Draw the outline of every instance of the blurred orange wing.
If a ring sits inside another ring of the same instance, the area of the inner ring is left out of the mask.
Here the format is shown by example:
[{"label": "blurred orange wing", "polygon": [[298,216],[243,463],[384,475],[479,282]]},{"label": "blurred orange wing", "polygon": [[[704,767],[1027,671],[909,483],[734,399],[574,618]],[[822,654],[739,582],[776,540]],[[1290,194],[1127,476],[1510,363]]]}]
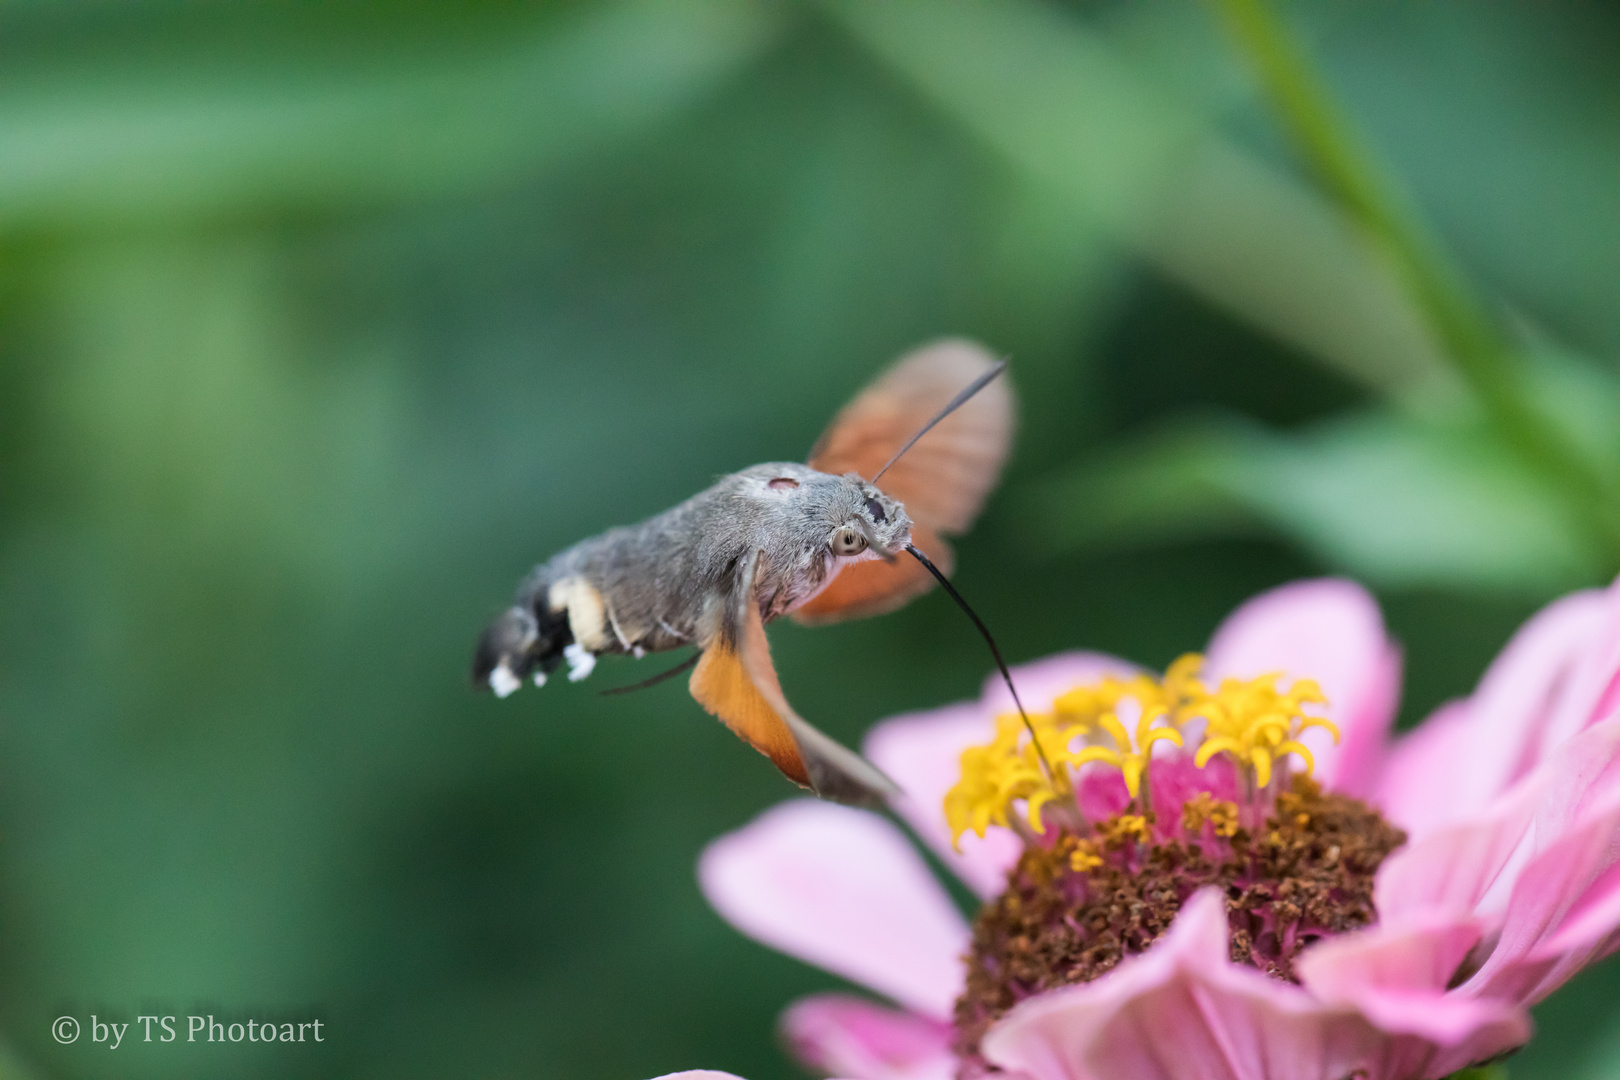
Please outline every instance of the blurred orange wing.
[{"label": "blurred orange wing", "polygon": [[781,691],[767,653],[765,665],[771,685],[769,696],[755,683],[738,649],[718,640],[705,649],[689,683],[689,689],[694,699],[740,737],[769,758],[783,774],[805,788],[811,787],[805,763],[791,731],[771,698],[782,699]]},{"label": "blurred orange wing", "polygon": [[857,805],[876,805],[898,789],[881,771],[798,716],[785,700],[771,660],[763,620],[752,587],[758,564],[757,551],[738,572],[746,586],[738,586],[726,619],[729,632],[716,633],[705,649],[688,685],[693,698],[750,744],[770,758],[786,776],[822,797]]},{"label": "blurred orange wing", "polygon": [[[1014,426],[1014,399],[1005,375],[992,382],[926,434],[876,482],[884,491],[902,502],[916,525],[913,542],[948,573],[953,555],[940,535],[964,532],[972,523],[998,479],[1009,450]],[[853,472],[870,479],[912,435],[997,361],[980,344],[951,338],[925,346],[903,357],[840,412],[812,450],[809,463],[816,470],[836,474]],[[848,564],[822,593],[792,614],[799,621],[813,624],[882,613],[897,608],[933,586],[933,580],[919,564],[907,559]]]},{"label": "blurred orange wing", "polygon": [[[838,474],[853,472],[870,479],[916,431],[996,361],[981,345],[953,338],[925,346],[903,357],[840,412],[812,450],[808,464],[820,471]],[[968,529],[997,480],[1009,450],[1014,421],[1013,397],[1005,375],[991,383],[928,433],[878,481],[881,489],[903,502],[914,522],[949,534]]]}]

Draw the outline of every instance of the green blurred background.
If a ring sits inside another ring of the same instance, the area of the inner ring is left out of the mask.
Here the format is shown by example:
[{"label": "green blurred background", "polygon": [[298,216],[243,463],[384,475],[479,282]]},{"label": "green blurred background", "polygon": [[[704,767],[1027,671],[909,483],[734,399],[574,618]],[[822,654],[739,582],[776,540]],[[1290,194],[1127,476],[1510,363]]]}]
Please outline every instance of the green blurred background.
[{"label": "green blurred background", "polygon": [[[701,845],[793,791],[671,683],[632,696],[600,698],[659,664],[605,663],[594,679],[497,702],[466,687],[470,643],[531,563],[588,534],[659,511],[736,467],[803,455],[835,409],[900,350],[943,333],[975,335],[1011,357],[1024,423],[1005,483],[961,551],[957,579],[1016,661],[1085,646],[1159,665],[1202,643],[1224,613],[1254,591],[1304,574],[1350,573],[1374,587],[1407,654],[1403,724],[1469,687],[1518,622],[1550,597],[1614,573],[1620,440],[1620,12],[1594,6],[1178,3],[231,3],[12,2],[0,10],[0,1024],[3,1077],[641,1077],[704,1064],[762,1080],[798,1075],[771,1031],[783,1003],[837,981],[742,939],[706,908],[692,878]],[[803,714],[851,744],[880,717],[973,695],[989,663],[967,622],[937,594],[892,617],[811,632],[783,623],[772,634],[784,686]],[[1536,1010],[1543,1036],[1511,1064],[1516,1080],[1620,1073],[1620,969],[1611,961]],[[52,1018],[193,1013],[326,1021],[327,1043],[302,1046],[54,1043]]]}]

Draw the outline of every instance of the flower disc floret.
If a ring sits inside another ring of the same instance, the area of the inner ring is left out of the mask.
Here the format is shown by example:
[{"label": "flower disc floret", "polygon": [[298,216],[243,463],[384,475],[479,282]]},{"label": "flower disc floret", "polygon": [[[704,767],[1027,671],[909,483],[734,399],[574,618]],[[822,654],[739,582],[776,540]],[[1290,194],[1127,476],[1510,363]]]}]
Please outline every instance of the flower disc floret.
[{"label": "flower disc floret", "polygon": [[1224,897],[1232,960],[1283,981],[1296,981],[1295,961],[1313,942],[1375,923],[1374,881],[1385,858],[1405,841],[1405,835],[1360,801],[1325,792],[1312,780],[1294,776],[1258,829],[1240,827],[1232,804],[1201,794],[1185,803],[1178,821],[1154,823],[1151,815],[1123,813],[1099,822],[1085,838],[1061,831],[1050,842],[1027,845],[1001,894],[982,908],[974,922],[965,987],[955,1009],[955,1044],[963,1078],[988,1075],[980,1049],[984,1033],[1018,1003],[1041,992],[1093,981],[1160,940],[1194,892],[1214,887]]}]

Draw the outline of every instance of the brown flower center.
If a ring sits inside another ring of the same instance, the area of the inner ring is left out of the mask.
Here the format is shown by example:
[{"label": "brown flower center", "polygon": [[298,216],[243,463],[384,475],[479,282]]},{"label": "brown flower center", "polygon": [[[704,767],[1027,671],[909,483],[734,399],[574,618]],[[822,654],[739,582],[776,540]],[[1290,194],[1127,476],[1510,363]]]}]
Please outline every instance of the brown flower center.
[{"label": "brown flower center", "polygon": [[1407,838],[1362,801],[1324,792],[1309,778],[1296,777],[1289,791],[1279,795],[1262,831],[1240,828],[1225,805],[1201,797],[1184,805],[1177,830],[1158,829],[1152,815],[1118,814],[1085,836],[1061,831],[1050,845],[1031,844],[1009,875],[1006,891],[982,909],[975,921],[965,989],[956,1006],[956,1046],[964,1079],[993,1071],[978,1053],[985,1030],[1017,1003],[1038,992],[1093,980],[1129,956],[1142,952],[1166,932],[1183,903],[1199,888],[1215,885],[1225,894],[1231,937],[1231,960],[1294,982],[1293,963],[1301,950],[1324,935],[1361,928],[1374,922],[1373,883],[1379,864]]}]

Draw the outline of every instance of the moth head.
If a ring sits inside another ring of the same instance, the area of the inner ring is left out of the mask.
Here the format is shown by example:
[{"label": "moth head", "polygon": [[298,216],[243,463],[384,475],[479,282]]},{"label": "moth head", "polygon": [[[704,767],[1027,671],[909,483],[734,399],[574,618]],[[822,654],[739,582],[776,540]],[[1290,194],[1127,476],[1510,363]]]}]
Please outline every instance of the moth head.
[{"label": "moth head", "polygon": [[855,558],[870,552],[885,559],[892,558],[910,542],[912,523],[903,505],[854,473],[845,474],[846,497],[842,502],[840,518],[835,524],[828,541],[828,551],[838,558]]}]

